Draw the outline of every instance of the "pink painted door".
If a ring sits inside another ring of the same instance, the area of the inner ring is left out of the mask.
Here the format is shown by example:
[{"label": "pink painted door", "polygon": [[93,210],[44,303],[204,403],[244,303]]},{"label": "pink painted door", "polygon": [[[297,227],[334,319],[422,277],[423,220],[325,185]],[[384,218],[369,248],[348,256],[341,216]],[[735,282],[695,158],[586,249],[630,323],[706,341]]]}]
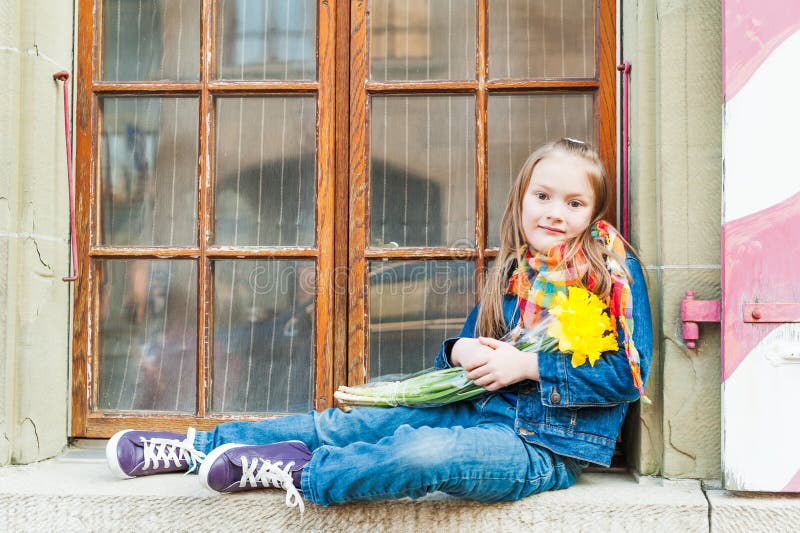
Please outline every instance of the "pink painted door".
[{"label": "pink painted door", "polygon": [[797,128],[800,123],[800,68],[800,3],[795,0],[727,0],[723,3],[724,147],[722,307],[722,461],[724,486],[730,490],[800,492],[800,172]]}]

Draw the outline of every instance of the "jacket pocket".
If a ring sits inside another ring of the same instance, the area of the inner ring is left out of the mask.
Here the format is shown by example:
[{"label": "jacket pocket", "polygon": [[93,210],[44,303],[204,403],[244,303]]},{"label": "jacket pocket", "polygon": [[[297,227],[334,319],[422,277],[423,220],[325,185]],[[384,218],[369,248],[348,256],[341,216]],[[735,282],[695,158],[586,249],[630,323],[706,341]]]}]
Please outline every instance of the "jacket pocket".
[{"label": "jacket pocket", "polygon": [[592,436],[610,441],[615,441],[622,425],[628,405],[623,403],[608,407],[544,407],[546,424],[563,432],[578,433]]},{"label": "jacket pocket", "polygon": [[535,382],[525,382],[520,387],[518,391],[517,404],[517,425],[528,426],[544,423],[544,408],[539,400],[538,387],[540,386]]},{"label": "jacket pocket", "polygon": [[549,425],[557,426],[571,431],[575,429],[578,422],[578,418],[581,408],[563,407],[545,407],[545,423]]}]

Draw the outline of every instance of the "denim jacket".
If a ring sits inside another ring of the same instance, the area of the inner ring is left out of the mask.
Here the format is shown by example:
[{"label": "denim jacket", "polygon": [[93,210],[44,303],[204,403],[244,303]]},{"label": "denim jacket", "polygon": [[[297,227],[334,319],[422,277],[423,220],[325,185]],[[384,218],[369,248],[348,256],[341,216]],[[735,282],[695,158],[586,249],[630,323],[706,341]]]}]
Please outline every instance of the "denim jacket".
[{"label": "denim jacket", "polygon": [[[625,416],[628,404],[639,399],[639,393],[634,385],[624,347],[617,352],[607,352],[592,366],[585,364],[573,369],[570,355],[557,351],[539,353],[539,381],[527,380],[501,390],[505,393],[516,393],[517,404],[515,430],[520,437],[529,442],[549,449],[557,454],[606,466],[610,465],[617,437]],[[637,260],[628,254],[626,263],[632,277],[631,286],[634,324],[633,341],[639,353],[642,379],[646,383],[650,368],[652,355],[652,328],[650,307],[643,272]],[[435,368],[451,368],[450,353],[455,342],[462,337],[475,338],[479,303],[469,315],[459,336],[444,341],[435,361]],[[506,294],[503,304],[505,324],[516,324],[519,319],[517,297]],[[622,330],[618,327],[617,338],[623,339]]]}]

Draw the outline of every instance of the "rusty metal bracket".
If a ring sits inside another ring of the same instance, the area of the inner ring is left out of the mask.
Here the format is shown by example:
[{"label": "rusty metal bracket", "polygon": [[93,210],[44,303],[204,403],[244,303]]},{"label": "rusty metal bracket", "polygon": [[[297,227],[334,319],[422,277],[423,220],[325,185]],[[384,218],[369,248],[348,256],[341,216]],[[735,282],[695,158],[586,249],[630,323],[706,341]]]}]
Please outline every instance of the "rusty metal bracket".
[{"label": "rusty metal bracket", "polygon": [[693,291],[685,291],[685,298],[681,304],[682,335],[686,346],[691,349],[696,349],[696,340],[699,340],[699,322],[720,322],[721,318],[721,304],[719,300],[695,300]]}]

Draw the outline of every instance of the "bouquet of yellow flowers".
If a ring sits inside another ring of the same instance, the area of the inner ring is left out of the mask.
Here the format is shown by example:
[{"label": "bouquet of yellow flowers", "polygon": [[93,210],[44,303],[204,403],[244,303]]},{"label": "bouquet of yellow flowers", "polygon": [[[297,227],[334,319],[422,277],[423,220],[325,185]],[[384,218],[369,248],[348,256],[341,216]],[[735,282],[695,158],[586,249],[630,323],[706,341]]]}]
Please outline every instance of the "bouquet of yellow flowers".
[{"label": "bouquet of yellow flowers", "polygon": [[549,312],[555,319],[547,325],[547,334],[558,341],[558,351],[572,354],[571,362],[574,368],[588,362],[592,367],[604,352],[619,350],[615,329],[615,324],[608,311],[606,304],[592,292],[579,287],[569,287],[567,295],[560,293],[555,296]]},{"label": "bouquet of yellow flowers", "polygon": [[[573,368],[588,362],[592,367],[605,352],[618,350],[614,321],[609,314],[607,305],[594,293],[579,287],[569,287],[566,294],[560,293],[555,295],[547,317],[532,328],[515,327],[500,340],[508,342],[521,351],[543,353],[557,349],[561,352],[570,353]],[[423,371],[403,379],[381,379],[359,386],[351,387],[341,386],[333,395],[344,409],[358,406],[387,407],[399,406],[431,407],[469,399],[487,391],[466,378],[466,372],[462,367]]]}]

